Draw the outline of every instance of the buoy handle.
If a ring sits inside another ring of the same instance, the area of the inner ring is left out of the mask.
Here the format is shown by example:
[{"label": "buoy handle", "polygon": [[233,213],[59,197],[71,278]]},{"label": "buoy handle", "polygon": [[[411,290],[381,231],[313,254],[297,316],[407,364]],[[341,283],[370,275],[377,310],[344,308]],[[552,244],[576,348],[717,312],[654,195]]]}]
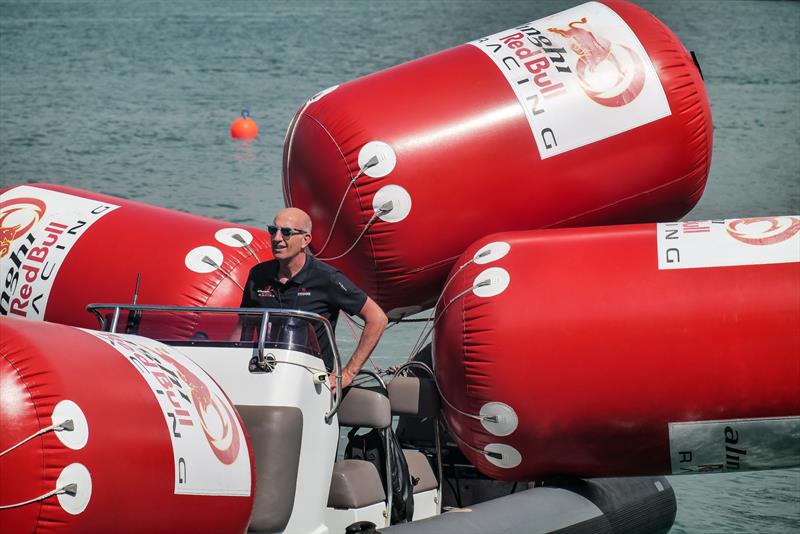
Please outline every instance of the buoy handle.
[{"label": "buoy handle", "polygon": [[241,116],[244,118],[248,118],[250,115],[249,109],[245,108],[241,110]]}]

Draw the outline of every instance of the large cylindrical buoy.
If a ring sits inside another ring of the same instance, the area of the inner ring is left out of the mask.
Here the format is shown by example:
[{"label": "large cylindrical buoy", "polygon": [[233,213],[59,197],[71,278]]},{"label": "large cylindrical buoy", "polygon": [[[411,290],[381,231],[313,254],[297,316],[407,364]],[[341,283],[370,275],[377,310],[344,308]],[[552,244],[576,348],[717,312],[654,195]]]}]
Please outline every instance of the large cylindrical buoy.
[{"label": "large cylindrical buoy", "polygon": [[0,193],[0,315],[40,319],[82,327],[97,328],[97,320],[85,310],[88,303],[132,303],[138,286],[137,304],[238,307],[249,271],[256,264],[271,258],[270,239],[265,230],[228,223],[64,186],[35,184],[12,187]]},{"label": "large cylindrical buoy", "polygon": [[531,479],[555,473],[582,476],[622,476],[737,471],[791,467],[800,464],[800,232],[800,217],[762,217],[758,218],[499,233],[485,237],[469,247],[457,263],[437,312],[434,348],[434,364],[450,429],[466,456],[484,473],[498,479]]},{"label": "large cylindrical buoy", "polygon": [[0,522],[5,532],[245,532],[254,500],[252,452],[238,414],[221,389],[203,370],[175,349],[141,337],[88,331],[62,325],[4,317],[0,319],[0,474]]},{"label": "large cylindrical buoy", "polygon": [[539,228],[675,220],[689,211],[701,196],[710,165],[713,136],[710,109],[700,71],[676,36],[661,22],[641,8],[620,0],[591,3],[328,89],[307,101],[292,120],[284,147],[283,181],[286,203],[309,211],[314,223],[312,249],[360,284],[391,316],[403,313],[400,308],[432,305],[455,259],[476,239],[493,232]]}]

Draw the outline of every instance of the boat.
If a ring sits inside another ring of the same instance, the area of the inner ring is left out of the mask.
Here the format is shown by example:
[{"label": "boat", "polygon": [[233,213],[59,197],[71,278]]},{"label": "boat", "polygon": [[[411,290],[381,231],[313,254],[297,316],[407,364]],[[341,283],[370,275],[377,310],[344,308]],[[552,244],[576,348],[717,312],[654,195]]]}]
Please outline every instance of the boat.
[{"label": "boat", "polygon": [[[461,483],[443,456],[439,394],[426,364],[415,361],[396,371],[389,380],[370,371],[359,376],[373,382],[372,387],[351,387],[341,396],[341,357],[335,349],[337,387],[333,393],[314,338],[314,325],[321,323],[332,341],[331,325],[321,316],[302,311],[118,304],[95,304],[88,307],[99,319],[99,331],[23,319],[3,318],[2,327],[3,384],[23,384],[32,396],[17,404],[7,395],[2,408],[10,432],[3,433],[0,460],[5,475],[0,486],[0,519],[14,531],[39,531],[54,523],[73,531],[179,531],[191,524],[192,531],[307,532],[518,532],[667,532],[675,519],[675,494],[664,477],[588,479],[566,478],[499,486],[484,478],[485,488],[454,506],[443,487]],[[434,448],[403,449],[400,462],[389,453],[376,460],[342,457],[340,427],[375,428],[389,451],[393,415],[423,420],[435,437]],[[207,438],[197,442],[220,452],[201,463],[174,442],[178,430],[189,432],[192,417],[198,418]],[[170,456],[173,466],[130,453],[127,475],[123,454],[108,454],[111,441],[128,443],[131,450],[150,451],[155,439],[173,443],[152,456]],[[25,441],[19,422],[51,412],[54,423],[47,436]],[[83,380],[102,371],[110,387],[127,391],[120,396],[85,388]],[[230,332],[242,316],[258,323],[250,338],[230,340]],[[396,473],[408,469],[407,503],[397,503]],[[169,407],[164,384],[194,401],[180,408]],[[144,384],[145,367],[151,366],[170,379]],[[142,413],[133,432],[119,421],[134,410]],[[235,458],[225,456],[237,442],[236,420],[245,430]],[[186,480],[197,480],[207,471],[206,487],[179,488]],[[19,493],[35,486],[54,486],[37,498]],[[250,468],[227,472],[222,463],[247,463]],[[151,506],[170,506],[170,516],[149,513]],[[225,425],[226,399],[238,414]],[[126,513],[139,516],[135,524],[119,523]],[[398,524],[396,510],[413,511]],[[155,414],[152,425],[145,424],[145,411]],[[173,324],[194,325],[191,334]],[[62,467],[68,457],[70,470]]]}]

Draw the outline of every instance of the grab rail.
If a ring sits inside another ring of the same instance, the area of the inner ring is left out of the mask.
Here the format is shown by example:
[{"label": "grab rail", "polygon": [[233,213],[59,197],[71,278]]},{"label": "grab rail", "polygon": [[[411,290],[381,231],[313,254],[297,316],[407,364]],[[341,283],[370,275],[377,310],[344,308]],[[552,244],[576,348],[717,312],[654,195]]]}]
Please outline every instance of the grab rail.
[{"label": "grab rail", "polygon": [[[264,353],[267,331],[267,326],[270,316],[299,318],[322,324],[334,357],[334,370],[336,378],[336,392],[332,394],[334,398],[334,404],[331,410],[324,415],[327,424],[337,412],[341,403],[341,359],[330,322],[324,317],[315,313],[299,310],[293,310],[266,308],[236,308],[154,305],[93,303],[87,306],[87,310],[98,318],[101,330],[115,332],[121,311],[143,312],[144,311],[190,313],[200,314],[205,313],[213,313],[243,316],[260,316],[262,320],[261,327],[259,331],[257,359],[260,365],[266,365],[267,361]],[[109,310],[114,312],[110,324],[99,310]]]}]

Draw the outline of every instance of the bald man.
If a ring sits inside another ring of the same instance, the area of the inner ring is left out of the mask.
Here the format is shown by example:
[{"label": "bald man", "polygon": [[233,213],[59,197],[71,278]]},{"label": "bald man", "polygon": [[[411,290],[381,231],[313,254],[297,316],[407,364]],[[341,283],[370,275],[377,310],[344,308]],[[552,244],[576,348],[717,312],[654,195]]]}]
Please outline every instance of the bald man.
[{"label": "bald man", "polygon": [[[355,350],[342,372],[342,387],[348,387],[374,349],[387,325],[388,319],[379,306],[341,272],[317,259],[308,251],[312,226],[310,218],[305,212],[297,208],[286,208],[278,213],[267,228],[270,235],[274,259],[257,265],[251,270],[245,286],[241,307],[297,309],[317,313],[327,318],[335,329],[340,310],[361,317],[365,325]],[[320,325],[317,329],[317,337],[326,367],[329,372],[333,367],[333,353],[323,329]],[[329,375],[329,383],[335,388],[335,376]]]}]

